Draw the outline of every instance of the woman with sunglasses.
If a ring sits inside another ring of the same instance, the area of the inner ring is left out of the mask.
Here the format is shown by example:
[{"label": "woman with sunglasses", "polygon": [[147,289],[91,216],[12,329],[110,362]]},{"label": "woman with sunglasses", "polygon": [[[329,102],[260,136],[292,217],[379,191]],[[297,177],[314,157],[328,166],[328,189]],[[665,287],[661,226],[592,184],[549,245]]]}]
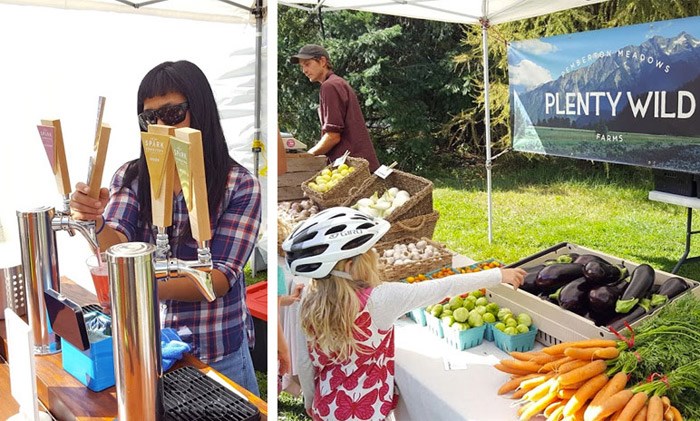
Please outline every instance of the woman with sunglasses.
[{"label": "woman with sunglasses", "polygon": [[[138,90],[137,110],[141,130],[146,131],[148,124],[160,124],[198,129],[202,134],[205,170],[212,234],[210,245],[213,263],[212,280],[217,299],[208,303],[189,277],[172,278],[158,285],[160,299],[168,308],[162,321],[165,327],[174,328],[192,348],[191,352],[200,359],[258,396],[258,387],[248,346],[252,341],[252,318],[245,304],[245,283],[243,268],[253,249],[261,222],[261,200],[259,182],[229,155],[212,89],[203,72],[195,65],[187,61],[161,63],[146,74]],[[70,203],[74,219],[95,220],[101,250],[120,242],[135,241],[155,243],[156,229],[152,224],[149,172],[142,147],[140,157],[125,164],[115,172],[109,190],[102,188],[98,200],[88,197],[89,187],[83,183],[78,183]],[[173,224],[168,230],[172,255],[183,260],[197,260],[197,242],[192,238],[187,209],[179,180],[176,176],[173,200]]]}]

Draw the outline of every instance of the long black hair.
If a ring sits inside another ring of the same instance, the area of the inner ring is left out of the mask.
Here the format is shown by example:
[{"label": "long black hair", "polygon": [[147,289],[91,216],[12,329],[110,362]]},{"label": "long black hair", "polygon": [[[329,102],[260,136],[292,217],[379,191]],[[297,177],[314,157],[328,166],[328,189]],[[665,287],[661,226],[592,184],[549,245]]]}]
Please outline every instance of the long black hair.
[{"label": "long black hair", "polygon": [[[144,101],[149,98],[165,95],[172,92],[183,94],[189,104],[190,127],[201,131],[202,137],[205,172],[210,216],[215,214],[226,191],[228,173],[232,166],[239,164],[230,157],[220,120],[216,102],[210,85],[205,75],[199,67],[188,61],[181,60],[174,62],[170,61],[159,64],[145,75],[139,87],[137,99],[137,114],[144,110]],[[123,186],[129,186],[136,178],[138,185],[137,199],[140,205],[139,219],[146,222],[148,226],[152,225],[150,178],[142,145],[139,158],[129,162],[125,172]],[[186,232],[190,232],[189,223]]]}]

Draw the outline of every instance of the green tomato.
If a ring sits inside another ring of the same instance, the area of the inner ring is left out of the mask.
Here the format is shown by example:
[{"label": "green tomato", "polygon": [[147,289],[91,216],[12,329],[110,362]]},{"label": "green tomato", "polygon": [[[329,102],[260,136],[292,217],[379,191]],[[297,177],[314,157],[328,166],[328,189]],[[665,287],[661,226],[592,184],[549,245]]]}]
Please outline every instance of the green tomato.
[{"label": "green tomato", "polygon": [[532,324],[532,321],[531,316],[525,313],[521,313],[517,315],[517,320],[519,324],[522,324],[528,327]]},{"label": "green tomato", "polygon": [[475,307],[475,300],[464,300],[464,302],[463,307],[470,311],[474,309]]},{"label": "green tomato", "polygon": [[512,311],[508,308],[506,308],[504,307],[499,310],[497,314],[497,318],[502,321],[504,321],[507,315],[512,315]]},{"label": "green tomato", "polygon": [[513,327],[513,328],[517,327],[518,323],[517,322],[514,318],[508,318],[505,322],[506,327]]},{"label": "green tomato", "polygon": [[443,316],[449,316],[453,314],[453,310],[449,309],[451,308],[443,307],[443,310],[441,314]]},{"label": "green tomato", "polygon": [[470,314],[469,319],[468,317],[468,322],[471,327],[478,327],[483,325],[484,323],[483,319],[480,314]]},{"label": "green tomato", "polygon": [[488,312],[484,314],[483,313],[482,318],[485,323],[494,323],[496,320],[495,316],[491,313]]},{"label": "green tomato", "polygon": [[516,327],[506,327],[503,332],[508,335],[517,335],[518,333]]},{"label": "green tomato", "polygon": [[478,306],[485,306],[489,303],[487,298],[482,296],[482,297],[477,298],[477,299],[475,303]]},{"label": "green tomato", "polygon": [[448,327],[453,325],[451,324],[455,323],[455,321],[454,317],[451,315],[447,316],[442,316],[441,318],[442,322],[448,325]]},{"label": "green tomato", "polygon": [[529,327],[523,324],[519,324],[516,326],[516,330],[520,333],[526,333],[529,331]]},{"label": "green tomato", "polygon": [[486,305],[487,312],[491,313],[495,316],[498,314],[499,308],[498,304],[491,302]]},{"label": "green tomato", "polygon": [[462,323],[456,322],[451,326],[459,331],[462,331],[467,330],[471,327],[466,323]]},{"label": "green tomato", "polygon": [[485,306],[481,305],[482,306],[476,306],[474,310],[480,314],[480,315],[484,315],[487,311]]},{"label": "green tomato", "polygon": [[463,303],[463,299],[459,296],[454,296],[456,297],[452,297],[449,301],[449,304],[452,309],[459,308],[457,307],[462,307]]},{"label": "green tomato", "polygon": [[476,290],[469,293],[470,296],[474,296],[475,298],[479,298],[484,296],[484,293],[480,290]]},{"label": "green tomato", "polygon": [[431,312],[431,314],[435,317],[440,317],[441,314],[443,310],[443,306],[440,304],[435,304],[432,309]]},{"label": "green tomato", "polygon": [[506,325],[502,322],[498,322],[493,326],[497,329],[503,332],[506,328]]}]

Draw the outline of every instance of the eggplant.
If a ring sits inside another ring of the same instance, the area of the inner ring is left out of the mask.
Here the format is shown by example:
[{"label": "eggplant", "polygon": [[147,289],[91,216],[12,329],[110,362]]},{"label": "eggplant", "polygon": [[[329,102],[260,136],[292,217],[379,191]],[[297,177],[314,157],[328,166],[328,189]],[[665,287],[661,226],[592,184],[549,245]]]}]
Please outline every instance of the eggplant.
[{"label": "eggplant", "polygon": [[626,314],[619,314],[611,319],[606,323],[613,329],[617,331],[622,330],[625,326],[625,322],[630,325],[641,318],[648,313],[650,307],[650,303],[643,305],[644,300],[641,300],[640,303],[635,306],[633,310]]},{"label": "eggplant", "polygon": [[654,284],[655,276],[655,270],[647,264],[641,264],[632,271],[630,278],[629,284],[627,288],[616,304],[615,309],[616,313],[627,313],[643,298],[648,294]]},{"label": "eggplant", "polygon": [[560,307],[583,316],[589,310],[588,299],[589,292],[591,288],[585,277],[580,278],[572,281],[561,288],[558,296],[558,300]]},{"label": "eggplant", "polygon": [[546,266],[542,264],[525,269],[527,273],[521,286],[520,285],[520,289],[536,295],[540,292],[539,288],[536,286],[535,281],[540,270],[541,270]]},{"label": "eggplant", "polygon": [[551,293],[555,291],[559,288],[574,280],[583,276],[583,265],[572,263],[557,263],[545,267],[539,271],[535,280],[535,284],[540,291],[546,293]]},{"label": "eggplant", "polygon": [[673,277],[667,279],[660,287],[657,293],[652,294],[651,303],[652,308],[662,305],[671,299],[675,297],[688,289],[689,287],[688,283],[683,279],[679,277]]},{"label": "eggplant", "polygon": [[573,263],[577,263],[585,266],[588,263],[592,261],[597,261],[602,263],[611,264],[608,261],[596,255],[590,254],[582,254],[577,257],[573,262]]},{"label": "eggplant", "polygon": [[619,299],[628,286],[626,281],[619,281],[615,283],[599,286],[591,289],[588,294],[589,308],[590,315],[597,325],[603,325],[608,323],[606,322],[615,316],[616,304]]},{"label": "eggplant", "polygon": [[589,282],[591,286],[595,286],[612,283],[624,279],[628,274],[627,268],[598,261],[591,261],[584,266],[583,275]]}]

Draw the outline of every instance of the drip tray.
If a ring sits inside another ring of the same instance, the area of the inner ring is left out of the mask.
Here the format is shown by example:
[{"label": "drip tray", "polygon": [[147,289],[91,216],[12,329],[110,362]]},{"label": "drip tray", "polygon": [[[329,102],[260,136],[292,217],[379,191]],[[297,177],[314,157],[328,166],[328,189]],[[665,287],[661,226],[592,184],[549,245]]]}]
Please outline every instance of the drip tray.
[{"label": "drip tray", "polygon": [[219,421],[224,420],[239,421],[260,421],[260,414],[258,408],[193,367],[187,366],[165,373],[163,377],[165,420],[202,421]]}]

